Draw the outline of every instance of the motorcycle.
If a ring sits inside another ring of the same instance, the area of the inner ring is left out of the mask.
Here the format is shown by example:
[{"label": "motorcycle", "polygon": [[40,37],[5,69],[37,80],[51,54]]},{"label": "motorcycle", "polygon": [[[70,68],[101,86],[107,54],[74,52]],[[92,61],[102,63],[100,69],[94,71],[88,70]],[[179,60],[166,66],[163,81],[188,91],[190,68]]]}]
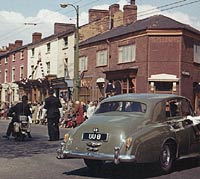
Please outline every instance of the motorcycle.
[{"label": "motorcycle", "polygon": [[22,141],[26,138],[27,135],[30,135],[30,122],[28,118],[26,117],[28,116],[21,116],[20,115],[19,120],[18,122],[14,122],[14,126],[13,130],[12,135],[15,139],[15,140]]}]

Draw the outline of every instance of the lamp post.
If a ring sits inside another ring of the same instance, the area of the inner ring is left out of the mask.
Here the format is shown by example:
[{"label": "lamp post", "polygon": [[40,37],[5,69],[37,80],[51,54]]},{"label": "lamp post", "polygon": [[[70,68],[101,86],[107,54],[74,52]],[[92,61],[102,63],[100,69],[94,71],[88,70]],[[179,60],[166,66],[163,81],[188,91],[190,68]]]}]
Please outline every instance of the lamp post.
[{"label": "lamp post", "polygon": [[76,6],[72,4],[67,4],[64,3],[60,4],[61,9],[62,8],[65,8],[69,6],[73,7],[75,9],[76,13],[76,49],[75,53],[76,51],[75,56],[75,100],[78,101],[78,97],[79,83],[79,7],[78,5]]}]

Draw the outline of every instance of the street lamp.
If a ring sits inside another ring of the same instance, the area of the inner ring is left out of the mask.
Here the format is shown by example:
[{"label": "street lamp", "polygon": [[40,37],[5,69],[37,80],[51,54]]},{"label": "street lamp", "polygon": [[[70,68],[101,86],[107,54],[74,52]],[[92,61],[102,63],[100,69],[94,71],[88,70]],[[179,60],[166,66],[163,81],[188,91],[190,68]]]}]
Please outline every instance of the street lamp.
[{"label": "street lamp", "polygon": [[78,101],[78,97],[79,83],[79,7],[78,5],[76,6],[72,4],[68,4],[62,3],[60,5],[61,8],[65,8],[69,6],[71,6],[75,9],[76,13],[76,49],[75,53],[76,51],[75,60],[75,100]]}]

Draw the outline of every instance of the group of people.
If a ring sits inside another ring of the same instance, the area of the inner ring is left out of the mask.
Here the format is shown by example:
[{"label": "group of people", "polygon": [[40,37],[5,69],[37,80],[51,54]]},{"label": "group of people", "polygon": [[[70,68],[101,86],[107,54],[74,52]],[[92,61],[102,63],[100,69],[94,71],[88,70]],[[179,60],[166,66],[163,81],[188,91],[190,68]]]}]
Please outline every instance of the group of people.
[{"label": "group of people", "polygon": [[[60,99],[54,96],[54,89],[50,88],[48,92],[49,96],[45,99],[44,104],[39,106],[39,108],[40,116],[41,120],[47,119],[47,123],[48,131],[49,141],[54,141],[59,140],[60,136],[59,127],[75,127],[81,124],[93,114],[97,105],[97,102],[88,102],[88,104],[85,104],[81,102],[77,101],[74,103],[69,104],[65,107],[63,107],[63,105],[60,100]],[[14,127],[14,123],[19,121],[19,115],[23,115],[27,116],[27,119],[31,119],[35,120],[37,116],[34,116],[34,109],[30,110],[30,106],[28,103],[28,98],[26,95],[22,96],[22,102],[17,103],[17,104],[12,106],[8,111],[8,116],[12,118],[8,126],[7,131],[5,136],[2,137],[9,139],[11,135],[12,131]],[[27,132],[29,138],[33,137],[30,135],[30,131]]]},{"label": "group of people", "polygon": [[70,107],[69,105],[69,110],[65,110],[64,114],[65,114],[62,119],[60,126],[63,127],[71,128],[81,124],[82,123],[86,120],[91,117],[95,110],[97,105],[97,103],[96,101],[92,102],[87,101],[89,102],[87,104],[81,103],[83,102],[76,101],[75,103],[71,103]]}]

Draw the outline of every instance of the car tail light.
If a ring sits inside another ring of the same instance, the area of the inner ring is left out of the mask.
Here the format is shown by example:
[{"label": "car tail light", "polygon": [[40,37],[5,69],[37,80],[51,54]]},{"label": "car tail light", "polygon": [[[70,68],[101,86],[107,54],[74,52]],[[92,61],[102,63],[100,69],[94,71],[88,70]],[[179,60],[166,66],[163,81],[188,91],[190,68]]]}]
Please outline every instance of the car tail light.
[{"label": "car tail light", "polygon": [[65,143],[69,140],[69,136],[71,136],[67,133],[64,135],[64,139],[63,139]]}]

